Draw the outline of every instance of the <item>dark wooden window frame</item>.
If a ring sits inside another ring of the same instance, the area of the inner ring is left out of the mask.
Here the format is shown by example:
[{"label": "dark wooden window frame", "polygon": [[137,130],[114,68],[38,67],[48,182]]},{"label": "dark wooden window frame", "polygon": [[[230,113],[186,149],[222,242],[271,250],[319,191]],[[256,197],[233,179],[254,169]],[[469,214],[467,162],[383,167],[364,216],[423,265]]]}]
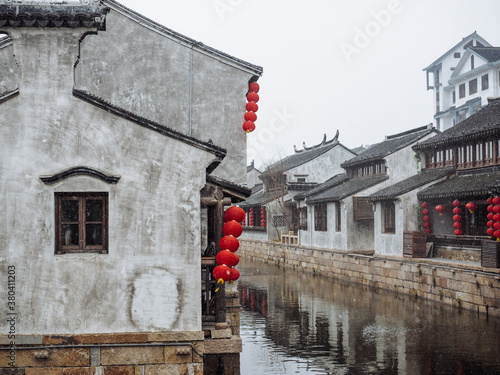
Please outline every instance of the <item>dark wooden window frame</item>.
[{"label": "dark wooden window frame", "polygon": [[[95,253],[108,254],[108,202],[109,200],[107,192],[74,192],[68,193],[57,192],[55,195],[55,254],[74,253]],[[78,201],[78,216],[77,220],[71,221],[63,221],[63,202],[69,200]],[[86,212],[87,201],[101,201],[102,205],[100,220],[87,221]],[[78,227],[78,244],[68,244],[63,241],[63,225],[72,225]],[[87,244],[87,225],[101,225],[101,244]]]},{"label": "dark wooden window frame", "polygon": [[487,73],[481,76],[481,87],[482,91],[489,89],[489,74]]},{"label": "dark wooden window frame", "polygon": [[299,208],[299,229],[302,230],[307,230],[308,226],[307,217],[307,206],[305,206]]},{"label": "dark wooden window frame", "polygon": [[341,208],[341,202],[337,201],[336,203],[335,201],[335,231],[337,232],[341,232],[342,228],[341,221],[342,223]]},{"label": "dark wooden window frame", "polygon": [[465,91],[465,83],[463,83],[459,85],[459,97],[460,99],[465,97],[466,94],[465,93],[466,89]]},{"label": "dark wooden window frame", "polygon": [[390,201],[386,201],[382,203],[383,211],[383,233],[390,234],[395,234],[395,202]]},{"label": "dark wooden window frame", "polygon": [[318,204],[314,204],[314,211],[315,227],[315,231],[327,231],[327,203],[316,203]]},{"label": "dark wooden window frame", "polygon": [[469,95],[472,95],[477,93],[478,91],[478,82],[476,77],[468,82],[469,86]]}]

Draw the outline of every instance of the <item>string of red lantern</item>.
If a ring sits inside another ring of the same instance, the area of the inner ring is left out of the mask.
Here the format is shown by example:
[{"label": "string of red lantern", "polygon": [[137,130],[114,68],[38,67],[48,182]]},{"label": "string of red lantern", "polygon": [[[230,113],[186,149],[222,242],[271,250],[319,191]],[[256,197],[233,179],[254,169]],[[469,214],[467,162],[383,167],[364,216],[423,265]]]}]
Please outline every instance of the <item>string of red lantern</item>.
[{"label": "string of red lantern", "polygon": [[224,237],[222,237],[219,243],[220,250],[216,257],[217,265],[213,271],[213,275],[217,282],[218,286],[214,292],[218,291],[221,284],[228,281],[234,281],[238,279],[240,275],[239,271],[234,268],[239,262],[239,256],[235,254],[239,247],[239,242],[237,238],[241,235],[243,229],[240,223],[245,220],[246,212],[241,208],[236,206],[232,206],[225,211],[224,216],[224,222],[223,229]]},{"label": "string of red lantern", "polygon": [[462,211],[460,207],[461,203],[458,199],[453,201],[453,205],[454,207],[453,211],[454,215],[453,218],[454,222],[453,227],[455,228],[454,233],[457,237],[463,235],[461,219],[463,218],[459,215],[463,212]]},{"label": "string of red lantern", "polygon": [[254,209],[252,208],[250,208],[249,219],[249,226],[253,227],[254,225]]},{"label": "string of red lantern", "polygon": [[244,116],[245,121],[242,126],[243,130],[248,133],[249,133],[255,130],[255,122],[257,119],[256,111],[257,113],[258,107],[257,103],[259,100],[259,95],[257,94],[261,88],[257,82],[250,82],[248,92],[246,97],[247,99],[246,109],[247,111]]},{"label": "string of red lantern", "polygon": [[487,199],[487,205],[488,203],[487,210],[488,211],[487,218],[488,219],[486,232],[491,240],[491,237],[492,239],[495,231],[493,227],[494,223],[493,219],[495,214],[493,212],[493,203],[492,205],[493,198],[491,197]]},{"label": "string of red lantern", "polygon": [[445,210],[445,206],[440,204],[436,206],[435,209],[439,214],[439,215],[443,215],[442,214]]},{"label": "string of red lantern", "polygon": [[493,218],[494,223],[493,226],[494,231],[493,234],[497,241],[500,241],[500,197],[494,197],[492,200],[493,207],[492,208],[492,212],[494,213]]},{"label": "string of red lantern", "polygon": [[265,211],[265,207],[262,206],[261,209],[261,226],[264,227],[266,226],[266,220]]},{"label": "string of red lantern", "polygon": [[432,234],[432,226],[430,220],[428,206],[429,205],[425,202],[423,202],[421,206],[423,208],[422,210],[422,214],[423,226],[425,229],[425,233],[428,234]]}]

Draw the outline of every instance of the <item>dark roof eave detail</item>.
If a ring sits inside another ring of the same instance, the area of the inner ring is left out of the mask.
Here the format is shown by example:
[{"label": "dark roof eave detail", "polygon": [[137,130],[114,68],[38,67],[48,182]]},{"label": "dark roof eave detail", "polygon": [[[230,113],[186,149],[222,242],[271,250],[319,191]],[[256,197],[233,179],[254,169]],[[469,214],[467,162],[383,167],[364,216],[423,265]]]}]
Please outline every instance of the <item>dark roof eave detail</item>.
[{"label": "dark roof eave detail", "polygon": [[73,95],[87,102],[116,115],[153,131],[185,143],[189,145],[211,153],[222,159],[226,156],[227,151],[224,149],[214,145],[183,134],[174,130],[134,114],[122,108],[118,107],[106,102],[103,100],[84,91],[73,89]]},{"label": "dark roof eave detail", "polygon": [[213,175],[207,174],[206,177],[206,182],[211,183],[218,186],[223,190],[224,194],[235,198],[239,201],[243,200],[251,195],[251,189],[223,179]]},{"label": "dark roof eave detail", "polygon": [[18,95],[19,95],[19,89],[15,89],[15,90],[7,92],[1,95],[0,96],[0,104]]},{"label": "dark roof eave detail", "polygon": [[109,184],[117,184],[121,176],[113,176],[99,171],[95,169],[90,168],[83,166],[78,167],[74,167],[55,174],[50,176],[40,176],[40,179],[44,184],[49,185],[53,184],[69,177],[75,176],[84,175],[96,178],[101,180]]}]

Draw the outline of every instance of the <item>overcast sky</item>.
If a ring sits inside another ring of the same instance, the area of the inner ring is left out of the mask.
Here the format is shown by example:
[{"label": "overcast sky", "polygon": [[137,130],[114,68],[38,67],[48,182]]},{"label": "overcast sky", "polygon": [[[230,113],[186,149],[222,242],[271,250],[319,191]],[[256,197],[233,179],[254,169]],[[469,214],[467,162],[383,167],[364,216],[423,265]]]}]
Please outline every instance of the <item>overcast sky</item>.
[{"label": "overcast sky", "polygon": [[308,1],[300,0],[118,0],[124,5],[163,25],[212,47],[249,62],[263,67],[264,73],[259,82],[261,89],[256,130],[248,136],[248,163],[254,158],[257,167],[293,153],[293,145],[300,149],[304,141],[308,147],[320,143],[325,133],[330,140],[340,130],[340,142],[350,148],[382,141],[384,137],[433,122],[432,92],[426,90],[426,78],[423,69],[466,36],[475,31],[494,46],[500,46],[500,0],[314,0]]}]

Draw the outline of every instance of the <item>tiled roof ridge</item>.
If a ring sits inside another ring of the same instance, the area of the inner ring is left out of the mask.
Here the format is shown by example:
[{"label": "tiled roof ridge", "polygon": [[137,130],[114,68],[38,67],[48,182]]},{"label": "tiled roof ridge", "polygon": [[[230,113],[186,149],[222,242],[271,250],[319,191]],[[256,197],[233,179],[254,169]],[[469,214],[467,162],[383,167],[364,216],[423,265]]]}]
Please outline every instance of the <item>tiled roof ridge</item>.
[{"label": "tiled roof ridge", "polygon": [[[303,193],[297,194],[294,198],[295,200],[295,198],[299,200],[305,199],[308,195],[312,195],[322,193],[322,192],[327,190],[332,187],[338,185],[347,181],[348,179],[347,175],[344,173],[340,173],[333,176],[324,182],[313,188]],[[337,183],[333,185],[331,184],[337,179],[338,179]]]},{"label": "tiled roof ridge", "polygon": [[126,119],[144,127],[188,144],[195,147],[205,150],[214,154],[222,159],[226,156],[227,152],[224,148],[216,146],[209,142],[202,141],[196,138],[184,134],[156,122],[135,114],[127,110],[112,104],[103,99],[82,90],[73,89],[73,95],[76,97],[116,115]]},{"label": "tiled roof ridge", "polygon": [[62,4],[40,3],[30,3],[0,4],[0,27],[35,27],[62,28],[60,27],[75,28],[79,27],[92,28],[96,27],[99,30],[105,30],[105,23],[106,15],[110,9],[104,6],[99,1],[98,5],[92,7],[88,5],[75,5],[69,6]]}]

